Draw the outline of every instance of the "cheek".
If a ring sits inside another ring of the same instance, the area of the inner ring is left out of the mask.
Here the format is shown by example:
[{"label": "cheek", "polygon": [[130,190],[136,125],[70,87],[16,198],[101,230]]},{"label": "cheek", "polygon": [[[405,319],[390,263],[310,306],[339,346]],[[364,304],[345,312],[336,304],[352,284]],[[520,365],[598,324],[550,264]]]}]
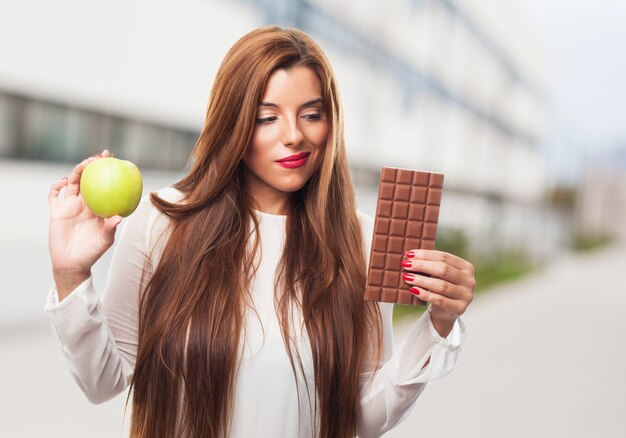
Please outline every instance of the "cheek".
[{"label": "cheek", "polygon": [[327,140],[329,131],[327,123],[317,127],[311,130],[309,137],[309,141],[317,147],[323,149],[326,144]]},{"label": "cheek", "polygon": [[249,165],[259,161],[269,154],[276,141],[274,130],[270,129],[258,129],[253,134],[252,139],[244,155],[244,159]]},{"label": "cheek", "polygon": [[253,149],[258,153],[263,151],[263,149],[271,146],[274,142],[276,136],[273,129],[266,129],[269,127],[265,127],[265,129],[259,129],[255,130],[252,138],[251,147]]}]

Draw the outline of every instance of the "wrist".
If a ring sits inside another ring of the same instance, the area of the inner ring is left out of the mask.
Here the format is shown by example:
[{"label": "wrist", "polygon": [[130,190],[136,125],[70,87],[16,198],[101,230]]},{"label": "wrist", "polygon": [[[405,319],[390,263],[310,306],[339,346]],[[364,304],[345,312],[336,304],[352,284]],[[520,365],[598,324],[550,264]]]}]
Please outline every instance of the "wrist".
[{"label": "wrist", "polygon": [[54,283],[55,281],[59,303],[92,275],[90,270],[85,271],[79,270],[81,271],[53,271]]},{"label": "wrist", "polygon": [[445,338],[449,335],[453,328],[457,318],[441,318],[432,312],[432,307],[430,313],[429,311],[431,321],[435,329],[441,337]]}]

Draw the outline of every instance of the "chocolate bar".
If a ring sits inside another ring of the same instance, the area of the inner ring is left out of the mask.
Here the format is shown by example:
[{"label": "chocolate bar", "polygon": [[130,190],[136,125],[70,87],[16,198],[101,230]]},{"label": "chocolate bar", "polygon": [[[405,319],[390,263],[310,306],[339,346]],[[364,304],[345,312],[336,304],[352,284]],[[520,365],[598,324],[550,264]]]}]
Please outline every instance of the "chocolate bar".
[{"label": "chocolate bar", "polygon": [[434,249],[441,199],[444,175],[440,173],[436,173],[397,168],[383,167],[381,174],[372,243],[369,261],[368,277],[366,286],[365,299],[403,304],[422,305],[427,304],[409,291],[410,285],[400,278],[403,272],[411,272],[401,268],[401,263],[406,251],[414,249]]}]

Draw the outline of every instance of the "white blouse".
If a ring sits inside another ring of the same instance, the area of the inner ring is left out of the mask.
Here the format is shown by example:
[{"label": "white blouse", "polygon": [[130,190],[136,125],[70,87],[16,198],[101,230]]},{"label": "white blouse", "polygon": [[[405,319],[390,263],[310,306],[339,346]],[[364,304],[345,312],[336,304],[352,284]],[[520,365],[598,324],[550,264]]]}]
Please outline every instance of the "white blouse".
[{"label": "white blouse", "polygon": [[[169,219],[158,211],[145,195],[137,209],[126,221],[117,240],[102,301],[90,277],[59,304],[56,288],[52,287],[45,307],[60,341],[63,354],[73,377],[91,402],[100,403],[107,401],[128,388],[134,369],[137,350],[140,280],[145,258],[151,257],[149,266],[157,266],[167,238],[165,229]],[[274,305],[274,277],[284,244],[286,216],[273,215],[257,211],[262,249],[259,267],[253,282],[252,294],[254,309],[247,312],[242,358],[236,381],[232,437],[313,437],[313,425],[319,418],[312,418],[315,396],[312,358],[306,333],[297,333],[304,374],[294,375],[283,340]],[[393,352],[392,303],[379,303],[383,320],[384,364],[374,376],[361,372],[361,398],[362,412],[357,431],[359,437],[377,437],[396,426],[409,414],[427,382],[442,378],[454,369],[465,335],[465,326],[459,318],[447,338],[440,337],[431,322],[430,312],[426,312],[414,323],[401,347]],[[359,213],[368,258],[373,234],[373,219]],[[181,192],[169,187],[158,191],[160,197],[173,202],[181,199]],[[429,365],[423,367],[430,356]]]}]

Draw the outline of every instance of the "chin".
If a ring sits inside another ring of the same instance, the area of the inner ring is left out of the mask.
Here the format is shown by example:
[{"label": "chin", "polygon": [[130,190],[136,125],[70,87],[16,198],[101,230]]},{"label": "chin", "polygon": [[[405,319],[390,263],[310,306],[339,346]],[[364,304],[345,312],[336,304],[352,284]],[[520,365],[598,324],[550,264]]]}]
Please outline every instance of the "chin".
[{"label": "chin", "polygon": [[300,179],[293,181],[277,186],[278,189],[287,192],[294,192],[298,191],[304,187],[307,183],[309,179],[308,177],[306,180]]},{"label": "chin", "polygon": [[294,193],[298,191],[303,188],[305,184],[300,184],[298,185],[292,185],[280,187],[278,187],[278,189],[284,192],[290,193]]}]

